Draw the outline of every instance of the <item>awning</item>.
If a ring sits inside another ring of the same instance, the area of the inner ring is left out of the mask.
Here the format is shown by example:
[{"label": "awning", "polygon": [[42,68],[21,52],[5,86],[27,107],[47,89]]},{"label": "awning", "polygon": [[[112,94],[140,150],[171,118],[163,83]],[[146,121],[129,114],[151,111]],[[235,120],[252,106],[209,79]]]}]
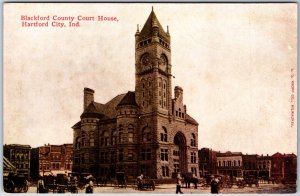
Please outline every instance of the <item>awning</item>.
[{"label": "awning", "polygon": [[3,157],[3,170],[5,171],[9,171],[16,172],[16,168],[7,158]]}]

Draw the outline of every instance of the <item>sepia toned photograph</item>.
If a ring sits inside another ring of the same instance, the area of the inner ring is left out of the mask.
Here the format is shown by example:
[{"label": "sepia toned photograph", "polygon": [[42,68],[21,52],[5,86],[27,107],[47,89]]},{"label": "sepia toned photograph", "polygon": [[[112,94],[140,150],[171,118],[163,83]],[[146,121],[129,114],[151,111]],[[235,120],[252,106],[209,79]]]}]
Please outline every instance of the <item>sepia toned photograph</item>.
[{"label": "sepia toned photograph", "polygon": [[297,3],[3,3],[3,193],[28,193],[131,194],[250,194],[273,193],[287,194],[297,192],[297,59],[298,21]]}]

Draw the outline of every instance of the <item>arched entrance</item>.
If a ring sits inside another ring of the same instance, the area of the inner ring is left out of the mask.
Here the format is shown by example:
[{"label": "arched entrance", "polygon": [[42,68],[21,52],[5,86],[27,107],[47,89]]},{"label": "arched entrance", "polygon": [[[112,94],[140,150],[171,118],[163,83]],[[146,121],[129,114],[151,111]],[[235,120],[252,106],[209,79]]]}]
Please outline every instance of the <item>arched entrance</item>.
[{"label": "arched entrance", "polygon": [[179,131],[179,133],[178,131],[174,137],[175,151],[178,151],[178,163],[174,163],[175,169],[174,168],[175,172],[178,172],[183,173],[187,172],[187,145],[186,139],[183,133]]}]

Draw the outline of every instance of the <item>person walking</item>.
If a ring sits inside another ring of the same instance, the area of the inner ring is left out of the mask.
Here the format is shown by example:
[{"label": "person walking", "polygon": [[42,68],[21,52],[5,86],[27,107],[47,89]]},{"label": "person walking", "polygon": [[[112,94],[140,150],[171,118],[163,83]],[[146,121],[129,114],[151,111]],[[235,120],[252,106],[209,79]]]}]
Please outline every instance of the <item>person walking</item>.
[{"label": "person walking", "polygon": [[143,178],[143,174],[141,174],[141,175],[137,177],[137,186],[138,190],[140,190],[144,187],[142,187],[143,185],[143,181],[142,183]]},{"label": "person walking", "polygon": [[45,187],[43,177],[40,176],[37,185],[38,183],[37,188],[37,193],[47,193],[47,191]]},{"label": "person walking", "polygon": [[181,183],[182,179],[180,175],[179,173],[176,179],[176,194],[181,193],[179,194],[183,194],[183,192],[181,190],[181,185],[182,181]]},{"label": "person walking", "polygon": [[86,189],[86,193],[93,193],[93,178],[91,177],[89,178],[87,178],[89,182],[88,183]]},{"label": "person walking", "polygon": [[214,194],[218,194],[219,193],[218,186],[218,181],[216,177],[212,177],[211,186],[211,193]]}]

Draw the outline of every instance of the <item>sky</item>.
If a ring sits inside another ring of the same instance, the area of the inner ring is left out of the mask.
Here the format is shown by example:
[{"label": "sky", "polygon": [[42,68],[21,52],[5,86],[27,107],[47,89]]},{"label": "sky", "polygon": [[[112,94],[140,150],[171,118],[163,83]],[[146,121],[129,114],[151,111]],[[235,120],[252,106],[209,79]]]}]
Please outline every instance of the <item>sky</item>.
[{"label": "sky", "polygon": [[[109,4],[75,3],[71,4],[59,3],[20,4],[5,3],[4,8],[4,58],[3,81],[4,101],[3,106],[4,124],[3,128],[4,144],[28,144],[34,147],[50,144],[73,143],[73,133],[71,127],[80,120],[80,116],[83,111],[83,88],[87,87],[95,89],[95,102],[105,103],[117,95],[135,89],[135,34],[138,23],[141,29],[149,15],[153,5],[155,14],[165,30],[168,24],[171,40],[173,87],[182,86],[184,93],[183,101],[187,106],[187,113],[199,122],[198,148],[207,147],[213,150],[263,154],[272,154],[276,152],[289,153],[297,153],[297,110],[292,117],[291,110],[292,105],[296,106],[296,99],[291,101],[291,95],[297,96],[297,20],[297,3],[257,4],[224,4],[125,4],[119,3]],[[80,21],[80,27],[68,27],[68,21],[54,21],[52,16],[65,17],[73,16],[77,22],[77,16],[94,17],[100,16],[117,17],[118,21],[113,22],[89,21]],[[31,16],[50,16],[49,27],[22,27],[21,15]],[[62,28],[50,26],[52,22],[65,22],[67,26]],[[294,93],[292,87],[294,81]],[[295,121],[293,126],[291,120]]]}]

